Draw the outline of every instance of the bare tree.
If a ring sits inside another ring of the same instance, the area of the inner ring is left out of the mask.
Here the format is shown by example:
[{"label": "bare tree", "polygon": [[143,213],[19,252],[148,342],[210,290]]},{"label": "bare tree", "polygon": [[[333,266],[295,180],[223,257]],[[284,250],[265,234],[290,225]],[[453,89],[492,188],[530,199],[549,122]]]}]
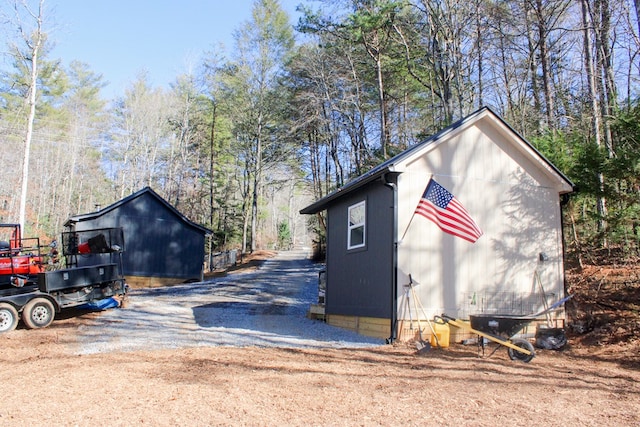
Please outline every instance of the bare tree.
[{"label": "bare tree", "polygon": [[12,45],[13,54],[22,61],[29,64],[30,70],[30,76],[29,85],[25,102],[28,108],[28,112],[24,142],[24,147],[19,215],[19,223],[24,231],[26,212],[26,205],[28,196],[30,155],[36,109],[37,90],[39,66],[38,62],[46,37],[44,30],[44,0],[39,0],[36,7],[32,7],[26,0],[19,1],[15,0],[13,4],[14,15],[18,31],[20,35],[20,41]]},{"label": "bare tree", "polygon": [[466,55],[472,54],[471,49],[475,43],[473,29],[476,8],[471,5],[450,0],[438,1],[419,0],[412,3],[414,8],[409,16],[410,21],[403,26],[398,25],[394,27],[404,48],[407,70],[429,95],[434,111],[437,115],[436,128],[451,123],[455,117],[460,117],[469,108],[464,103],[466,89],[469,85],[471,68],[465,60]]},{"label": "bare tree", "polygon": [[274,149],[279,141],[273,139],[274,115],[279,109],[276,102],[279,98],[277,91],[277,80],[283,66],[283,62],[294,43],[292,31],[288,21],[288,16],[282,9],[276,0],[256,0],[252,12],[252,20],[244,24],[236,34],[237,56],[234,89],[239,99],[247,103],[240,108],[247,110],[242,116],[244,121],[237,120],[237,134],[246,148],[244,153],[251,179],[251,233],[250,248],[252,252],[257,248],[258,214],[258,207],[263,181],[262,175],[265,165],[265,153]]},{"label": "bare tree", "polygon": [[[587,77],[588,97],[591,110],[592,133],[596,144],[599,148],[602,144],[601,119],[601,110],[599,106],[598,95],[598,89],[596,72],[596,68],[593,58],[593,45],[592,41],[593,25],[591,17],[589,0],[581,0],[581,5],[584,39],[584,64]],[[604,219],[606,215],[606,201],[603,195],[597,198],[598,227],[602,231],[605,227]],[[604,176],[601,170],[598,174],[598,179],[600,190],[604,195]]]},{"label": "bare tree", "polygon": [[393,42],[391,35],[393,31],[396,14],[400,11],[401,5],[393,1],[381,1],[373,3],[369,1],[358,1],[355,5],[355,12],[349,16],[350,30],[353,34],[356,41],[362,44],[375,65],[375,75],[378,98],[380,125],[380,145],[383,158],[387,158],[387,150],[391,143],[391,136],[389,120],[389,102],[387,98],[388,92],[386,85],[385,71],[387,59],[390,55]]},{"label": "bare tree", "polygon": [[144,187],[154,185],[160,177],[164,167],[162,163],[163,155],[171,146],[169,140],[173,137],[168,128],[169,119],[167,110],[168,106],[167,97],[163,90],[153,88],[149,85],[146,73],[142,73],[126,92],[124,97],[118,101],[115,110],[115,131],[112,137],[113,141],[109,148],[110,163],[114,169],[111,174],[117,189],[118,197],[123,197]]}]

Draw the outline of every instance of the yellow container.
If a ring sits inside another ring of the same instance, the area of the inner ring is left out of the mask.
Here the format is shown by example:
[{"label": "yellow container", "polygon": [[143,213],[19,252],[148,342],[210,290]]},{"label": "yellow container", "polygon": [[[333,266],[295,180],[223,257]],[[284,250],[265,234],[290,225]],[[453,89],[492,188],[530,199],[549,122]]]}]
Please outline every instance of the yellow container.
[{"label": "yellow container", "polygon": [[435,332],[435,337],[432,333],[430,343],[432,347],[440,347],[445,348],[449,347],[450,335],[450,329],[448,323],[436,322],[432,322],[433,327]]}]

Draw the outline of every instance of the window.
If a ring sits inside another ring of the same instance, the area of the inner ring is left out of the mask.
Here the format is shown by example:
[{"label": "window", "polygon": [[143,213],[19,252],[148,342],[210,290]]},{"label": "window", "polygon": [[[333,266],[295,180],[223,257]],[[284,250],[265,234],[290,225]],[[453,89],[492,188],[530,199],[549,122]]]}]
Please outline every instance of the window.
[{"label": "window", "polygon": [[354,249],[366,246],[365,245],[365,234],[366,212],[366,208],[365,201],[363,201],[348,207],[348,244],[347,249]]}]

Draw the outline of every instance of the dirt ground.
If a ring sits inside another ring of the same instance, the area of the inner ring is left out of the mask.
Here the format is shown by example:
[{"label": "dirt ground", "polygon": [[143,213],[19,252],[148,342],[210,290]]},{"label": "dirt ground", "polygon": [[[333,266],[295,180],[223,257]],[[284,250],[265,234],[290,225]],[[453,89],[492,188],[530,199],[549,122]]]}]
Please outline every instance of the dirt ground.
[{"label": "dirt ground", "polygon": [[[522,423],[529,425],[631,426],[640,425],[640,342],[636,334],[622,339],[610,339],[633,329],[633,325],[608,326],[600,320],[602,307],[594,307],[582,312],[585,330],[570,336],[570,345],[561,351],[538,350],[535,358],[528,364],[511,361],[503,348],[489,358],[480,358],[476,347],[456,345],[419,354],[412,345],[399,344],[363,349],[301,349],[209,347],[124,353],[120,352],[85,355],[74,354],[75,331],[100,313],[70,315],[41,330],[19,329],[0,336],[0,376],[2,380],[3,402],[0,406],[0,425],[24,426],[33,424],[130,426],[135,425],[171,426],[250,425],[374,425],[489,426]],[[576,301],[588,302],[592,291],[601,295],[606,287],[597,281],[581,283],[574,279],[584,289]]]}]

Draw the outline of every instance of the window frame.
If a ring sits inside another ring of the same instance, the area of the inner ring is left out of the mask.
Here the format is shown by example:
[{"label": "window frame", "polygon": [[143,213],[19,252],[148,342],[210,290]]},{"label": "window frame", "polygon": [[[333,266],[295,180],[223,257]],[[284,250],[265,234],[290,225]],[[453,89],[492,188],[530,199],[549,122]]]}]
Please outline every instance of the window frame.
[{"label": "window frame", "polygon": [[[347,250],[351,250],[364,248],[366,245],[366,226],[367,220],[366,199],[356,203],[349,206],[347,210]],[[352,212],[357,209],[363,209],[362,218],[362,222],[352,224],[351,221]],[[362,242],[354,244],[353,245],[352,240],[353,232],[360,228],[362,229]]]}]

